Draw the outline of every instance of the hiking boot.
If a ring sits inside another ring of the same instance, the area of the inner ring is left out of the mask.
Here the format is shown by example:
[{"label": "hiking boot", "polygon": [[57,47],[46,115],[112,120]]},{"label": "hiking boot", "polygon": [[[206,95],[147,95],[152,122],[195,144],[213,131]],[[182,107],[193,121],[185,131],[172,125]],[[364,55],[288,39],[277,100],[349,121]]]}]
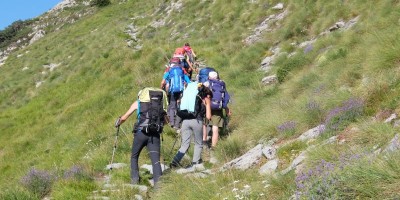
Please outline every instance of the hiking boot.
[{"label": "hiking boot", "polygon": [[169,167],[170,169],[177,168],[181,165],[178,164],[180,163],[172,162],[169,164]]}]

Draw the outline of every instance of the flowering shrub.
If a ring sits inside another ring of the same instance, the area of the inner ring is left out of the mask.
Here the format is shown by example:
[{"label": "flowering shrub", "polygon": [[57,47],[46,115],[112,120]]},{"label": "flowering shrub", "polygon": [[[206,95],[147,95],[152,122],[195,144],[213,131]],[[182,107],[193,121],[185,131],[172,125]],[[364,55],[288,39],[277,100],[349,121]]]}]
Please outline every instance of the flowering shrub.
[{"label": "flowering shrub", "polygon": [[28,173],[28,174],[21,179],[21,182],[24,187],[31,192],[41,198],[48,194],[55,179],[53,175],[46,171],[42,170],[38,170],[34,168],[32,168]]},{"label": "flowering shrub", "polygon": [[287,136],[289,136],[294,135],[296,127],[296,122],[292,121],[287,121],[282,124],[278,126],[277,125],[277,130],[278,132]]},{"label": "flowering shrub", "polygon": [[373,152],[362,152],[364,153],[345,154],[341,154],[336,163],[326,161],[322,159],[313,167],[298,174],[295,179],[296,187],[295,195],[297,199],[340,199],[340,192],[343,186],[339,179],[340,175],[339,173],[343,171],[345,167],[346,167],[370,155]]},{"label": "flowering shrub", "polygon": [[326,130],[330,130],[335,131],[340,130],[346,125],[350,122],[355,120],[356,118],[362,114],[364,105],[363,101],[360,99],[354,98],[352,98],[342,103],[342,105],[331,110],[328,113],[325,120],[325,126]]}]

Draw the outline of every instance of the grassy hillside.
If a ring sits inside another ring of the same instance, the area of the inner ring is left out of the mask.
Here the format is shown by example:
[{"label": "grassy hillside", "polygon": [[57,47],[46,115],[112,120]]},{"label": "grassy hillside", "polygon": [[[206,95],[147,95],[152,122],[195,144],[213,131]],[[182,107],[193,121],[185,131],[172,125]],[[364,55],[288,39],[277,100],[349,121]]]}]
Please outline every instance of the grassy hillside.
[{"label": "grassy hillside", "polygon": [[[150,192],[148,197],[154,199],[252,199],[287,199],[298,191],[302,198],[363,199],[388,199],[399,198],[399,152],[387,157],[380,156],[370,157],[368,153],[384,146],[393,138],[398,128],[370,118],[378,113],[397,113],[399,107],[400,81],[399,76],[400,47],[399,36],[400,2],[392,0],[371,1],[275,1],[269,0],[247,1],[180,1],[181,4],[171,1],[115,1],[109,6],[102,8],[72,24],[63,27],[24,49],[14,52],[0,68],[0,196],[4,199],[36,199],[31,191],[24,186],[29,173],[40,173],[53,178],[48,180],[48,189],[41,193],[55,199],[84,199],[100,188],[95,179],[109,173],[105,168],[110,159],[116,130],[113,126],[115,119],[127,110],[141,88],[147,86],[159,86],[167,57],[171,56],[175,48],[189,42],[196,52],[200,60],[217,69],[233,95],[230,137],[224,136],[216,151],[220,161],[228,161],[241,155],[262,140],[276,139],[283,144],[311,128],[323,123],[330,125],[321,138],[309,143],[289,143],[277,152],[281,158],[278,170],[284,169],[299,152],[331,136],[338,135],[347,139],[344,144],[334,144],[314,149],[306,161],[307,166],[312,169],[320,164],[322,159],[337,166],[342,157],[348,158],[344,168],[330,171],[330,176],[323,180],[311,177],[302,189],[297,185],[295,172],[273,177],[259,175],[256,168],[246,171],[231,170],[201,179],[171,173],[164,175],[160,189]],[[115,161],[129,164],[134,116],[122,126]],[[247,46],[243,42],[263,20],[273,14],[280,14],[283,10],[289,11],[285,18],[271,25],[272,31],[264,32],[258,42]],[[270,48],[279,46],[282,50],[269,74],[259,70],[261,61],[271,53]],[[139,42],[143,47],[138,51],[128,47],[125,40],[129,38],[125,31],[130,23],[137,27]],[[340,20],[347,21],[359,16],[359,20],[353,28],[319,35]],[[166,161],[170,160],[169,152],[175,139],[172,131],[168,129],[164,135],[163,152]],[[129,167],[112,172],[112,180],[118,183],[129,183]],[[119,192],[108,194],[112,199],[134,199],[135,190],[123,189]],[[279,73],[281,82],[275,85],[266,86],[261,83],[263,76]],[[307,51],[297,45],[318,37]],[[296,128],[283,131],[277,127],[293,121]],[[142,152],[140,164],[149,163],[146,152]],[[271,9],[279,2],[284,2],[284,10]],[[164,21],[165,25],[156,28],[150,25],[157,21]],[[43,66],[50,64],[60,64],[51,71]],[[170,13],[171,5],[182,5]],[[335,109],[345,110],[338,115]],[[221,166],[217,165],[206,164],[211,168]],[[71,8],[63,12],[76,12]],[[354,160],[350,155],[360,155]],[[250,185],[250,192],[243,189]],[[325,179],[330,183],[323,185]],[[37,87],[36,82],[43,82]]]}]

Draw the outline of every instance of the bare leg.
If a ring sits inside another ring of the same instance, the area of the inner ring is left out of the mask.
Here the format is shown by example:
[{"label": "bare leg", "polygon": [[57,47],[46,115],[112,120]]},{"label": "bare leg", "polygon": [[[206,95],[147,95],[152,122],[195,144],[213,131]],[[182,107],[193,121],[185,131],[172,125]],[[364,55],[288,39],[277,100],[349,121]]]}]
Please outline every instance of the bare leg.
[{"label": "bare leg", "polygon": [[219,128],[218,126],[214,126],[213,124],[212,129],[213,134],[212,137],[212,148],[215,148],[217,144],[219,136],[218,130],[219,132]]}]

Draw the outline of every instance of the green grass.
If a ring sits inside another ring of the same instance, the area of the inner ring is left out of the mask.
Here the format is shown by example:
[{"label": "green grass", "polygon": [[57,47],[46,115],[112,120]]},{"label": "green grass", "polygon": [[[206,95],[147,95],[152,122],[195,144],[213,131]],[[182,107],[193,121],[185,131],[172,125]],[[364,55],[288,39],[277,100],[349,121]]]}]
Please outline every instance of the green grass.
[{"label": "green grass", "polygon": [[[334,130],[311,144],[317,144],[331,135],[346,135],[346,145],[334,144],[317,148],[309,153],[307,166],[311,167],[321,160],[336,162],[341,153],[356,152],[385,146],[399,129],[380,122],[371,122],[369,118],[382,110],[398,110],[400,90],[398,26],[399,22],[398,1],[383,0],[378,2],[317,0],[312,2],[283,1],[290,12],[283,20],[270,26],[277,30],[263,33],[261,41],[248,46],[241,42],[269,15],[281,13],[270,8],[279,1],[259,1],[252,3],[245,1],[184,1],[180,12],[172,12],[169,16],[165,11],[171,2],[147,1],[127,1],[121,4],[116,0],[110,5],[101,9],[93,8],[93,12],[74,23],[46,28],[47,36],[27,47],[11,54],[0,70],[0,171],[1,199],[32,199],[30,193],[21,187],[20,180],[32,167],[43,170],[63,172],[78,164],[86,166],[91,177],[109,172],[104,169],[110,161],[115,134],[114,121],[127,110],[141,88],[147,86],[159,86],[167,57],[171,56],[175,48],[189,42],[201,60],[218,70],[232,96],[230,127],[230,136],[221,139],[215,151],[220,161],[229,161],[241,155],[262,140],[266,141],[276,138],[283,143],[324,122],[330,110],[352,97],[358,97],[365,102],[365,110],[356,118],[345,122],[339,130]],[[283,176],[271,177],[260,176],[255,168],[247,171],[229,170],[225,172],[218,172],[204,179],[183,176],[172,173],[164,175],[159,191],[149,191],[149,197],[156,199],[233,199],[237,194],[249,199],[288,199],[296,189],[293,172]],[[378,157],[369,164],[358,161],[338,174],[343,187],[338,187],[339,195],[345,198],[398,198],[398,158],[398,154],[386,158]],[[79,180],[56,180],[49,195],[56,199],[84,199],[101,186],[92,179]],[[263,86],[261,80],[266,74],[258,70],[264,57],[271,54],[268,49],[277,45],[281,48],[282,53],[271,71],[278,74],[281,83],[274,86]],[[136,117],[132,116],[121,128],[115,162],[129,163],[132,139],[131,130]],[[294,142],[281,147],[278,151],[282,167],[289,163],[294,155],[305,149],[310,144]],[[129,23],[137,26],[142,50],[136,51],[126,45],[127,36],[124,32]],[[360,15],[359,23],[347,31],[337,31],[324,36],[318,35],[340,20],[347,21]],[[166,162],[170,161],[169,151],[176,138],[171,130],[165,129],[163,148]],[[129,167],[114,172],[113,181],[119,184],[129,183]],[[107,194],[114,199],[132,199],[138,191],[125,188],[118,193]],[[287,134],[278,132],[277,126],[289,121],[297,122],[295,130]],[[318,37],[308,53],[294,45]],[[80,7],[65,10],[59,17],[73,17],[84,9]],[[154,28],[149,25],[156,20],[165,20],[166,26]],[[150,163],[145,149],[140,158],[140,164]],[[247,184],[251,187],[251,192],[231,192],[235,187],[242,191]],[[42,67],[51,63],[61,65],[52,71]],[[348,131],[352,127],[360,127],[357,132]],[[40,87],[34,87],[37,81],[44,81]],[[145,180],[149,178],[145,171],[141,171]],[[271,186],[264,188],[266,179]],[[219,168],[222,163],[211,167]],[[178,149],[176,144],[172,154]]]}]

